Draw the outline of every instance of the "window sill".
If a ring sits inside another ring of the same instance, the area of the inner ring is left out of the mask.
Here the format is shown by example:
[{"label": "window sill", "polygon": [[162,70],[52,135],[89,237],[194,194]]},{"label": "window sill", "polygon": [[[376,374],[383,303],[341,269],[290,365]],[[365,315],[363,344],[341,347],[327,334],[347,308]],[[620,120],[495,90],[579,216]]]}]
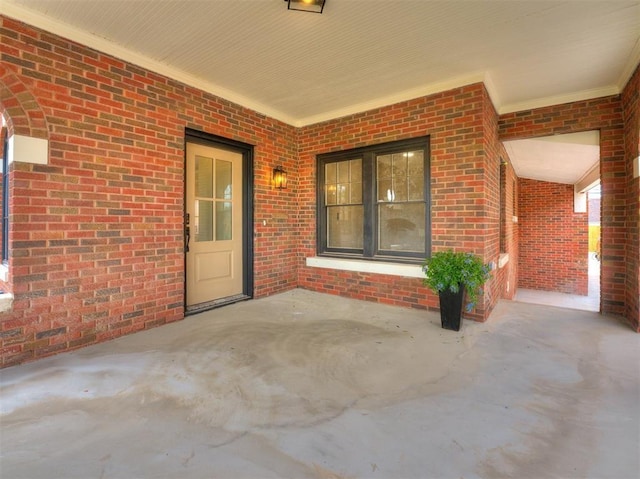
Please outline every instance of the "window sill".
[{"label": "window sill", "polygon": [[323,268],[366,273],[383,274],[397,276],[418,278],[423,279],[425,275],[420,265],[394,263],[386,262],[362,261],[358,260],[322,257],[308,257],[306,260],[306,266],[311,267]]},{"label": "window sill", "polygon": [[[10,311],[12,309],[13,301],[13,294],[9,293],[0,292],[0,312]],[[0,280],[7,283],[9,270],[7,264],[0,264]]]},{"label": "window sill", "polygon": [[9,293],[0,293],[0,312],[10,311],[12,308],[13,299],[13,295]]}]

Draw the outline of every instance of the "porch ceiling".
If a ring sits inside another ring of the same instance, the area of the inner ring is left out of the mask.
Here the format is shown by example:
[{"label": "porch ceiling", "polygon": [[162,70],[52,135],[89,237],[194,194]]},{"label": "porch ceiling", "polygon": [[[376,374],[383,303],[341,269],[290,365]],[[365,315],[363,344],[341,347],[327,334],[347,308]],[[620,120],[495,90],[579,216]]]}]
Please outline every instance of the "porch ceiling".
[{"label": "porch ceiling", "polygon": [[548,137],[508,141],[503,142],[518,177],[574,185],[587,176],[598,165],[600,157],[599,131],[589,131],[579,133],[559,135]]},{"label": "porch ceiling", "polygon": [[510,1],[328,0],[323,15],[288,11],[283,0],[120,0],[98,1],[66,0],[2,0],[0,12],[210,92],[296,126],[301,126],[483,80],[499,113],[620,93],[640,60],[640,0],[588,1]]}]

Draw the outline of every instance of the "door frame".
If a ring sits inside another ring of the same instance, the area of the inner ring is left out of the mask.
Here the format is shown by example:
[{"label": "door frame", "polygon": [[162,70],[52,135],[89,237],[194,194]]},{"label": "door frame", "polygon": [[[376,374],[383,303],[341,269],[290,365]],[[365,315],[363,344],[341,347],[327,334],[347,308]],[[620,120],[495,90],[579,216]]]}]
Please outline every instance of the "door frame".
[{"label": "door frame", "polygon": [[[185,128],[184,161],[184,181],[183,224],[184,278],[184,307],[185,315],[193,314],[220,306],[252,298],[254,286],[254,276],[253,263],[254,255],[253,228],[254,206],[253,195],[254,181],[254,145],[189,128]],[[187,171],[186,166],[187,157],[186,150],[187,143],[194,143],[206,146],[235,152],[242,155],[242,213],[243,235],[242,241],[243,277],[242,295],[232,297],[227,300],[223,299],[212,303],[207,303],[207,307],[192,307],[187,310],[187,279],[186,270],[187,266],[186,251],[185,225],[187,203],[186,192]]]}]

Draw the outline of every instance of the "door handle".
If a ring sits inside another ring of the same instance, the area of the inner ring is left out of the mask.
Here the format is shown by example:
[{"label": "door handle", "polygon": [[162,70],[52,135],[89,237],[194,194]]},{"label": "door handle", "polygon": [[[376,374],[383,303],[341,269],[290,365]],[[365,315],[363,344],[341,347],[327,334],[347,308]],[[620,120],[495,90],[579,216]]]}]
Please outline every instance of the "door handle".
[{"label": "door handle", "polygon": [[184,252],[187,253],[189,252],[190,232],[190,228],[191,227],[187,226],[185,228],[185,245]]}]

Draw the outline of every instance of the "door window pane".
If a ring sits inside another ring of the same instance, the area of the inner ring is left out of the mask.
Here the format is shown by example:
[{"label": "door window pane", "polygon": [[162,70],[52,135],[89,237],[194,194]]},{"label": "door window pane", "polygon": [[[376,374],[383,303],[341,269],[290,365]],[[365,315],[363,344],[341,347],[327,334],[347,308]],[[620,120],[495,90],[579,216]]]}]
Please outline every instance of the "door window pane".
[{"label": "door window pane", "polygon": [[215,236],[217,241],[224,241],[232,239],[232,202],[216,202],[216,232]]},{"label": "door window pane", "polygon": [[232,163],[224,160],[216,160],[215,183],[216,181],[216,198],[219,199],[232,200]]},{"label": "door window pane", "polygon": [[195,196],[202,198],[213,198],[213,159],[211,158],[200,156],[195,156]]},{"label": "door window pane", "polygon": [[213,240],[213,201],[203,200],[195,200],[195,217],[196,231],[195,240],[196,242],[211,241]]}]

